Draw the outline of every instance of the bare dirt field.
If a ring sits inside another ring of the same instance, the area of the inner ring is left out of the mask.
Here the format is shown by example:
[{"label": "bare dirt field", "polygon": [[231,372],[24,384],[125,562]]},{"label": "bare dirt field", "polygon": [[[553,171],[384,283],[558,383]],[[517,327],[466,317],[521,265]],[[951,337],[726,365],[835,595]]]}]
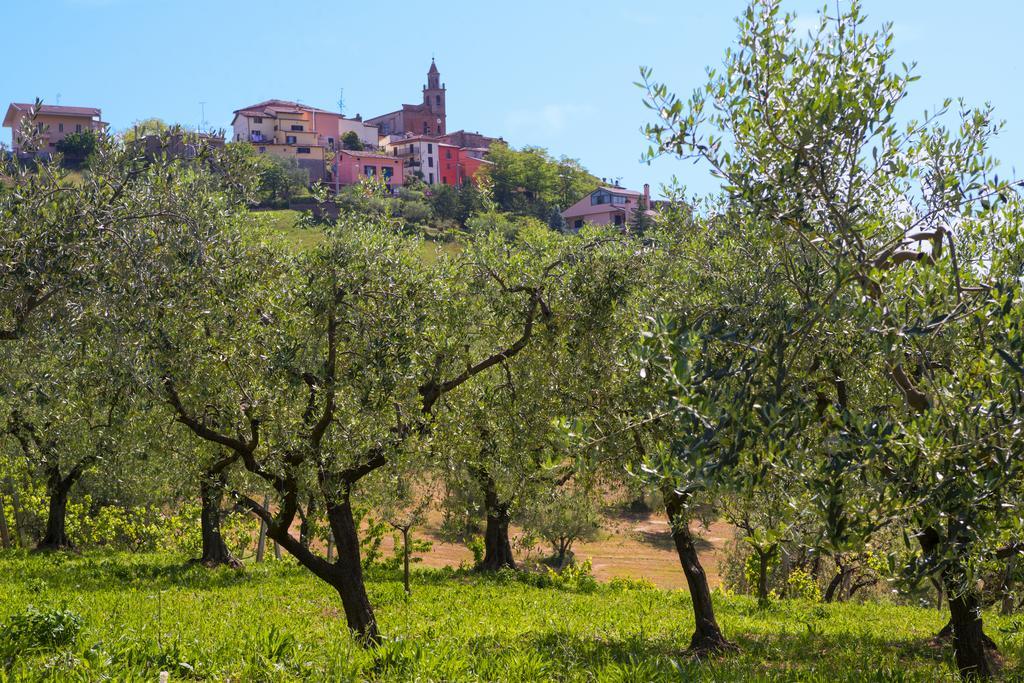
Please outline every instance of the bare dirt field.
[{"label": "bare dirt field", "polygon": [[[577,543],[573,548],[578,561],[591,560],[595,577],[603,582],[616,577],[646,578],[659,587],[668,589],[685,588],[686,584],[672,540],[668,523],[662,513],[623,514],[608,519],[599,540]],[[472,563],[472,554],[464,545],[445,542],[439,538],[439,520],[432,517],[428,524],[413,533],[434,543],[431,551],[422,555],[421,566],[438,568]],[[725,522],[713,522],[707,530],[695,522],[693,527],[701,539],[699,547],[702,562],[712,588],[720,584],[718,567],[721,553],[733,534],[733,528]],[[387,552],[391,551],[391,537],[385,539],[384,547]],[[512,528],[513,546],[518,530]]]}]

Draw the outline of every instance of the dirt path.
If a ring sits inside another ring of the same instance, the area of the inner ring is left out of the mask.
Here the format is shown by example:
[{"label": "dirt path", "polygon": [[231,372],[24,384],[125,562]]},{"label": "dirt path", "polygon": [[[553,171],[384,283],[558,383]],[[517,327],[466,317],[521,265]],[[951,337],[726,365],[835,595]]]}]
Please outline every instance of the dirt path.
[{"label": "dirt path", "polygon": [[[599,580],[606,581],[614,577],[646,578],[661,588],[673,589],[686,587],[685,579],[680,568],[667,521],[657,514],[631,514],[619,516],[609,521],[600,540],[575,545],[575,553],[578,560],[591,560],[595,577]],[[715,522],[707,529],[694,525],[701,539],[700,548],[701,560],[712,588],[720,584],[720,577],[718,569],[721,553],[725,545],[732,537],[733,529],[723,522]],[[432,550],[422,556],[421,566],[438,568],[472,563],[472,554],[464,545],[441,542],[436,524],[428,524],[419,533],[433,542]],[[384,544],[386,551],[391,552],[391,541],[389,537]]]}]

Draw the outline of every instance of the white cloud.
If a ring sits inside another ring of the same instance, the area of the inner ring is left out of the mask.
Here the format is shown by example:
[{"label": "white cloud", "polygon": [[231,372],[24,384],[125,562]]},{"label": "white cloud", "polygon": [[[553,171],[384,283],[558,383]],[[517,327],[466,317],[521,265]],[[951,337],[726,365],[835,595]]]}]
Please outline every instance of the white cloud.
[{"label": "white cloud", "polygon": [[596,113],[596,108],[590,105],[566,104],[551,103],[544,105],[539,108],[514,110],[508,113],[505,119],[505,127],[512,134],[539,134],[549,136],[564,132],[573,121],[591,117]]}]

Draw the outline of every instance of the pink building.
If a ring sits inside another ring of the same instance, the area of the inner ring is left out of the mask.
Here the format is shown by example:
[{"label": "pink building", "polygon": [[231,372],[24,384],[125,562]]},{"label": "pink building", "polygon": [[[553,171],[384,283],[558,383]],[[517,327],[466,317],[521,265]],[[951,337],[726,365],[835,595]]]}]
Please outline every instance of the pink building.
[{"label": "pink building", "polygon": [[359,183],[365,178],[380,178],[390,191],[402,185],[404,181],[403,160],[393,156],[371,152],[340,150],[335,155],[333,167],[335,191],[344,186],[353,185]]},{"label": "pink building", "polygon": [[603,225],[628,226],[633,220],[636,211],[650,211],[651,205],[649,191],[649,185],[645,184],[643,193],[619,187],[600,187],[578,202],[561,213],[571,231],[576,232],[586,224]]}]

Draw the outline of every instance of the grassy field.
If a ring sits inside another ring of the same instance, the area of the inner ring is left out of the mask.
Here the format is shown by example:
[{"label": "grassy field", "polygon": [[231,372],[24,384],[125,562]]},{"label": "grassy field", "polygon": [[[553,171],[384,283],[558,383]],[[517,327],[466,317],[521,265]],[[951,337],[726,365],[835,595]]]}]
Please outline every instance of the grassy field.
[{"label": "grassy field", "polygon": [[[283,210],[267,210],[255,211],[251,214],[259,220],[266,221],[268,225],[285,236],[294,247],[299,250],[307,249],[316,245],[324,238],[321,231],[315,228],[306,228],[296,225],[302,213],[294,210],[285,209]],[[436,241],[428,239],[423,241],[423,257],[426,263],[431,263],[444,253],[453,254],[457,253],[460,247],[457,243]]]},{"label": "grassy field", "polygon": [[[538,589],[507,574],[487,579],[448,570],[418,570],[414,575],[412,597],[406,600],[397,575],[371,572],[368,588],[387,641],[375,651],[362,650],[348,636],[338,596],[290,561],[268,562],[239,571],[202,569],[170,555],[88,555],[80,556],[0,555],[0,680],[156,680],[160,671],[170,671],[172,680],[309,681],[662,681],[677,680],[926,681],[952,680],[949,649],[930,644],[930,636],[943,625],[943,615],[932,610],[877,604],[826,605],[787,600],[760,611],[751,598],[717,596],[721,625],[741,651],[710,661],[690,660],[684,653],[692,626],[687,593],[626,585],[584,583]],[[1009,677],[1017,678],[1023,643],[1019,621],[991,616],[988,627],[1007,659]]]}]

